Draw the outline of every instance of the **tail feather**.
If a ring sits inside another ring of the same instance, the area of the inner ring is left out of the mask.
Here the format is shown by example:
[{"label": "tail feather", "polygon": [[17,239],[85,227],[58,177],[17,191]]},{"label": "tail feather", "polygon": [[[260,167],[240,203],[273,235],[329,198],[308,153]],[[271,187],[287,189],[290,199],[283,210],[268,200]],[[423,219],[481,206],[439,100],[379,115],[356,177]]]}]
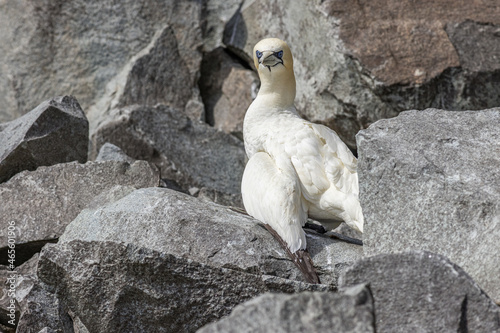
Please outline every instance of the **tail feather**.
[{"label": "tail feather", "polygon": [[292,253],[289,248],[288,245],[270,225],[264,224],[265,228],[269,231],[278,242],[302,273],[306,281],[313,284],[319,284],[320,282],[319,278],[314,267],[313,262],[307,249],[300,249]]}]

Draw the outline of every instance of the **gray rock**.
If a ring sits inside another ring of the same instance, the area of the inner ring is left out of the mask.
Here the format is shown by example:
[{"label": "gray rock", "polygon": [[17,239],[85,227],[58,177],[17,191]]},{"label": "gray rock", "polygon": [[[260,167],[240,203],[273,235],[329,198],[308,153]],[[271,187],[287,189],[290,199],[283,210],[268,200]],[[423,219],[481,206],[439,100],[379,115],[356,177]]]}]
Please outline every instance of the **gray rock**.
[{"label": "gray rock", "polygon": [[[285,289],[290,287],[292,291],[311,290],[321,290],[320,285],[309,285],[282,279],[278,281],[274,278],[269,281],[258,275],[250,274],[229,268],[220,268],[202,264],[190,259],[175,256],[135,245],[112,242],[90,241],[71,241],[45,247],[41,254],[38,271],[41,289],[36,290],[47,297],[42,300],[39,295],[33,294],[31,306],[21,318],[18,331],[26,333],[28,328],[35,330],[48,326],[55,330],[64,332],[65,318],[78,318],[78,325],[85,328],[88,332],[192,332],[203,325],[229,313],[234,306],[267,291],[276,291],[275,286]],[[52,316],[47,318],[44,312],[45,308],[56,310],[50,312]]]},{"label": "gray rock", "polygon": [[363,259],[357,262],[346,271],[340,282],[343,287],[364,283],[369,284],[374,303],[374,317],[377,332],[500,332],[500,308],[496,305],[492,301],[464,271],[444,257],[433,253],[421,251],[396,254],[384,254]]},{"label": "gray rock", "polygon": [[[0,294],[0,325],[14,329],[17,324],[18,324],[20,315],[24,310],[26,308],[27,296],[37,280],[36,274],[36,270],[38,262],[38,253],[35,256],[20,266],[14,271],[11,270],[5,266],[2,266],[0,270],[0,285],[5,286],[7,288],[2,288]],[[14,311],[15,318],[9,316],[11,313],[10,308],[12,299],[16,301]],[[16,325],[11,325],[8,323],[13,321]],[[10,297],[12,292],[15,296],[14,298]]]},{"label": "gray rock", "polygon": [[[201,55],[202,34],[200,28],[201,2],[168,0],[159,3],[151,0],[123,0],[120,4],[107,0],[97,4],[81,0],[62,0],[35,2],[21,0],[14,5],[0,4],[0,54],[0,103],[3,107],[0,113],[0,121],[11,120],[21,115],[35,103],[49,96],[65,93],[77,96],[89,119],[91,129],[96,127],[103,113],[107,113],[107,106],[120,95],[137,60],[150,53],[155,47],[155,42],[163,38],[169,29],[177,41],[171,41],[173,49],[161,50],[166,55],[174,55],[180,59],[164,58],[164,64],[181,65],[188,68],[189,75],[183,78],[174,66],[157,75],[173,75],[175,84],[181,82],[193,91],[193,98],[198,99],[196,81]],[[154,82],[148,82],[146,90],[155,87]],[[152,78],[148,69],[144,77]]]},{"label": "gray rock", "polygon": [[127,155],[118,147],[117,146],[110,143],[105,143],[100,149],[98,154],[95,160],[96,162],[103,161],[121,161],[131,163],[133,163],[135,160]]},{"label": "gray rock", "polygon": [[405,112],[393,119],[380,121],[358,134],[360,198],[365,218],[364,250],[366,255],[397,252],[413,249],[420,249],[442,254],[461,267],[494,299],[500,300],[500,286],[498,282],[500,271],[499,243],[500,203],[500,137],[498,129],[500,122],[500,109],[481,111],[458,112],[431,110]]},{"label": "gray rock", "polygon": [[94,145],[93,149],[94,155],[104,142],[109,142],[121,147],[126,154],[136,159],[150,160],[160,167],[162,178],[174,180],[185,190],[194,187],[200,188],[205,187],[240,199],[240,185],[245,163],[245,154],[242,142],[233,136],[217,130],[204,123],[193,121],[188,117],[177,110],[163,105],[159,105],[155,107],[134,106],[116,110],[116,114],[100,127],[93,138]]},{"label": "gray rock", "polygon": [[373,301],[369,289],[363,285],[347,289],[341,293],[332,293],[328,292],[320,293],[303,292],[295,295],[273,294],[269,293],[255,298],[236,307],[229,316],[215,323],[205,326],[196,332],[201,333],[247,332],[258,333],[270,332],[277,333],[300,332],[375,332],[374,328]]},{"label": "gray rock", "polygon": [[[16,245],[16,266],[32,257],[34,253],[38,252],[45,243],[56,240],[63,232],[68,224],[88,205],[101,193],[110,191],[113,198],[117,196],[114,189],[115,185],[132,186],[136,188],[155,186],[159,180],[157,170],[144,161],[138,161],[132,164],[114,161],[88,162],[84,164],[72,163],[60,164],[48,167],[41,167],[34,171],[20,173],[7,182],[0,185],[0,221],[14,221],[16,229],[15,241]],[[7,229],[0,230],[0,254],[1,264],[6,264],[7,256]],[[101,205],[105,200],[101,197]]]},{"label": "gray rock", "polygon": [[[58,242],[65,243],[73,240],[102,242],[107,241],[129,244],[192,260],[215,267],[230,268],[254,274],[277,276],[281,278],[303,281],[302,275],[268,231],[253,218],[233,211],[228,208],[194,198],[182,193],[162,188],[148,188],[135,191],[115,203],[92,209],[85,209],[68,227]],[[329,285],[336,289],[338,277],[347,266],[362,256],[361,247],[317,235],[308,235],[309,250],[317,268],[322,283]]]},{"label": "gray rock", "polygon": [[[297,83],[296,108],[309,120],[323,123],[334,129],[351,148],[355,148],[355,134],[377,120],[392,117],[404,110],[434,107],[457,110],[480,109],[499,106],[500,102],[497,58],[499,41],[496,36],[499,24],[500,10],[484,4],[470,2],[463,5],[459,11],[448,10],[455,4],[452,0],[440,0],[429,3],[415,3],[409,0],[378,0],[360,3],[347,1],[323,0],[290,3],[284,0],[259,0],[245,2],[226,25],[223,39],[225,44],[244,59],[250,62],[254,45],[264,37],[277,37],[288,41],[294,56],[294,66]],[[472,24],[477,27],[469,29]]]},{"label": "gray rock", "polygon": [[258,77],[252,70],[246,68],[223,48],[218,48],[204,56],[201,66],[201,76],[199,82],[200,92],[205,106],[206,116],[206,122],[218,129],[235,135],[243,140],[242,130],[243,120],[247,109],[255,96],[252,96],[259,84]]},{"label": "gray rock", "polygon": [[88,137],[89,133],[87,120],[77,100],[71,96],[62,96],[45,101],[29,113],[15,120],[0,125],[0,183],[7,180],[17,173],[24,170],[34,170],[40,166],[46,166],[73,161],[86,162],[89,142]]}]

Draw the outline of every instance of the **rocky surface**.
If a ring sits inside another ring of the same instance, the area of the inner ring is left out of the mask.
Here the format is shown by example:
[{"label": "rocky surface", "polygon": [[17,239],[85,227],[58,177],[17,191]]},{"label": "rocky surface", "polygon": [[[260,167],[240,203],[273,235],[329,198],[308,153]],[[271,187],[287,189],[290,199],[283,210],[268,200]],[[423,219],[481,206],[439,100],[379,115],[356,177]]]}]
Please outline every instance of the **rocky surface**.
[{"label": "rocky surface", "polygon": [[496,109],[474,112],[455,112],[430,109],[423,111],[408,111],[393,119],[380,121],[358,134],[360,197],[365,218],[364,250],[367,255],[396,252],[412,249],[422,249],[444,255],[464,269],[493,299],[500,300],[500,290],[498,282],[500,271],[499,243],[500,203],[500,135],[498,129],[500,122],[500,110]]},{"label": "rocky surface", "polygon": [[[115,185],[130,186],[135,188],[150,187],[158,184],[159,179],[157,170],[144,161],[138,161],[132,164],[125,162],[108,161],[104,162],[89,162],[82,164],[74,162],[39,168],[35,171],[25,171],[15,176],[7,182],[0,185],[0,200],[2,204],[0,210],[0,220],[6,223],[11,221],[15,222],[16,266],[27,260],[35,253],[46,243],[55,241],[64,231],[66,227],[80,212],[84,208],[93,202],[97,196],[103,192],[112,192]],[[7,228],[3,228],[0,232],[0,264],[7,264]]]},{"label": "rocky surface", "polygon": [[216,323],[208,325],[197,331],[198,333],[249,332],[274,332],[278,333],[297,332],[375,332],[374,327],[373,301],[369,289],[363,285],[344,290],[342,293],[314,292],[304,292],[292,295],[276,294],[268,293],[236,307],[229,316]]},{"label": "rocky surface", "polygon": [[[27,297],[37,280],[36,271],[38,260],[38,255],[34,255],[32,258],[17,268],[15,273],[12,273],[10,269],[6,266],[0,266],[0,285],[7,287],[0,290],[0,330],[2,326],[8,329],[14,329],[14,326],[8,323],[14,319],[14,323],[18,323],[21,312],[26,308]],[[11,298],[12,300],[10,293],[14,293],[16,302],[14,309],[15,319],[10,316]]]},{"label": "rocky surface", "polygon": [[444,257],[433,253],[422,251],[415,251],[407,253],[391,254],[384,254],[367,258],[359,261],[346,270],[345,274],[341,279],[341,286],[351,286],[361,283],[368,284],[373,297],[375,326],[377,332],[500,332],[500,308],[485,294],[468,274]]},{"label": "rocky surface", "polygon": [[[328,260],[312,249],[311,254],[321,273],[320,278],[331,285],[309,285],[303,282],[301,274],[270,234],[254,219],[213,203],[209,203],[182,193],[162,188],[148,188],[135,191],[116,201],[96,208],[86,209],[69,225],[57,244],[43,248],[38,266],[39,279],[20,321],[18,331],[24,332],[28,327],[39,329],[46,327],[56,330],[76,320],[90,332],[130,330],[135,331],[192,331],[229,313],[234,306],[268,291],[291,293],[304,290],[336,290],[337,278],[350,263],[360,258],[362,248],[326,238],[312,237],[307,240],[324,250],[330,247]],[[50,303],[45,311],[44,302]],[[152,312],[157,315],[145,315]]]},{"label": "rocky surface", "polygon": [[26,115],[10,122],[0,124],[0,183],[7,180],[17,173],[24,170],[34,170],[38,167],[73,161],[86,162],[89,142],[88,137],[89,133],[87,120],[77,100],[71,96],[64,96],[46,100]]},{"label": "rocky surface", "polygon": [[[182,83],[195,90],[193,98],[197,98],[196,77],[201,56],[200,47],[202,39],[200,24],[201,3],[194,1],[179,2],[172,0],[159,3],[150,0],[114,2],[110,1],[94,4],[81,0],[36,2],[24,0],[13,5],[5,3],[0,4],[0,18],[2,34],[0,41],[0,104],[5,107],[0,114],[0,121],[10,120],[21,115],[47,97],[63,94],[77,95],[82,107],[86,110],[92,129],[106,110],[104,106],[108,105],[116,95],[120,95],[128,76],[138,59],[148,54],[159,37],[169,39],[168,50],[163,47],[162,51],[177,58],[165,62],[166,67],[170,62],[173,67],[161,69],[166,70],[158,75],[180,74],[176,67],[180,62],[189,72],[188,77],[174,76]],[[150,72],[144,71],[145,77],[150,77]],[[166,35],[173,34],[175,41]]]},{"label": "rocky surface", "polygon": [[100,149],[98,154],[95,160],[96,162],[103,161],[121,161],[125,162],[132,163],[136,160],[127,155],[118,147],[117,146],[110,143],[105,143]]},{"label": "rocky surface", "polygon": [[204,56],[201,66],[201,76],[199,82],[201,94],[205,108],[207,122],[216,128],[235,135],[243,140],[242,125],[246,110],[256,95],[257,88],[259,84],[258,77],[251,69],[244,67],[240,61],[222,48],[220,47]]},{"label": "rocky surface", "polygon": [[[253,46],[265,36],[275,36],[288,41],[294,56],[294,65],[297,82],[297,106],[300,112],[308,118],[329,125],[354,149],[356,132],[381,118],[393,117],[402,110],[435,107],[457,110],[482,109],[499,105],[498,56],[499,41],[496,36],[500,22],[499,10],[493,1],[474,3],[463,1],[459,4],[448,0],[415,3],[411,1],[379,0],[362,3],[330,0],[324,1],[297,2],[291,5],[286,1],[259,0],[246,2],[226,25],[223,42],[243,58],[251,59]],[[472,42],[475,47],[468,47]]]},{"label": "rocky surface", "polygon": [[[370,2],[326,1],[289,2],[281,0],[229,1],[103,1],[98,4],[77,0],[0,2],[0,121],[12,121],[0,125],[0,149],[28,148],[25,129],[41,140],[42,129],[59,137],[41,142],[18,162],[9,165],[0,188],[0,224],[16,220],[16,251],[18,332],[39,332],[193,331],[228,316],[203,330],[254,329],[302,327],[312,332],[338,327],[339,331],[397,331],[403,326],[410,331],[499,332],[498,308],[487,295],[499,301],[497,248],[499,212],[498,110],[475,112],[426,111],[405,113],[395,119],[377,122],[409,109],[479,110],[499,106],[499,8],[493,0],[477,2],[375,0]],[[366,221],[365,236],[344,228],[335,232],[364,240],[363,247],[307,230],[308,247],[323,285],[308,285],[272,237],[255,220],[226,206],[241,206],[240,181],[246,159],[241,138],[241,120],[258,87],[250,60],[254,43],[269,35],[286,39],[294,53],[298,109],[307,118],[334,128],[353,150],[359,148],[361,197]],[[77,96],[89,123],[73,97],[54,98],[41,117],[21,116],[49,97],[69,94]],[[56,157],[61,153],[78,157],[53,159],[46,168],[28,159],[33,155]],[[15,330],[5,326],[5,293],[0,300],[0,330]],[[0,258],[6,263],[6,227],[0,233]],[[424,249],[439,253],[419,252],[386,254],[411,249]],[[268,295],[252,300],[267,292],[298,293],[293,295]],[[75,110],[73,121],[66,123],[68,109]],[[354,134],[372,124],[371,128],[359,135],[357,147]],[[68,161],[86,162],[87,156],[102,161],[80,164]],[[11,273],[2,265],[0,279]]]},{"label": "rocky surface", "polygon": [[175,180],[183,189],[188,190],[192,187],[206,188],[220,192],[224,203],[241,206],[240,184],[246,158],[242,142],[235,137],[216,130],[205,123],[194,121],[187,116],[175,109],[163,105],[159,105],[155,107],[137,106],[128,107],[116,110],[116,115],[107,122],[102,124],[93,138],[95,145],[93,149],[94,155],[104,143],[109,142],[121,147],[126,154],[136,159],[141,159],[153,161],[160,167],[162,178]]}]

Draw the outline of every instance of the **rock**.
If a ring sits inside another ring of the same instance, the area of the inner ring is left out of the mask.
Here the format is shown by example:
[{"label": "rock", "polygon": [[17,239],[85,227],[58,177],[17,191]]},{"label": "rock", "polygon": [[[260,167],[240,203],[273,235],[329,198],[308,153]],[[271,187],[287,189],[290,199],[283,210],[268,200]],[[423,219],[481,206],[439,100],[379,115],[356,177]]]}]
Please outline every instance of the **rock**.
[{"label": "rock", "polygon": [[[294,66],[297,83],[296,107],[305,117],[312,121],[324,123],[334,129],[351,148],[355,148],[355,134],[377,120],[392,117],[405,110],[433,107],[456,110],[481,109],[498,106],[500,102],[499,66],[497,61],[499,42],[496,36],[500,20],[500,9],[485,3],[464,3],[460,10],[450,10],[455,2],[448,0],[415,3],[409,0],[377,0],[364,3],[331,0],[288,3],[284,0],[259,0],[244,3],[226,25],[224,36],[225,45],[250,63],[254,46],[261,38],[273,36],[286,40],[290,46],[294,57]],[[470,47],[471,42],[479,47]]]},{"label": "rock", "polygon": [[204,56],[201,66],[201,76],[199,81],[199,85],[202,99],[205,106],[206,116],[206,121],[211,125],[218,129],[235,135],[242,140],[243,120],[247,109],[252,102],[256,94],[254,92],[259,83],[257,75],[248,68],[245,67],[225,50],[220,47],[209,53]]},{"label": "rock", "polygon": [[[0,121],[11,120],[21,115],[39,100],[64,93],[77,96],[88,117],[92,133],[117,97],[121,96],[130,75],[134,82],[143,82],[147,79],[157,79],[160,86],[150,81],[133,91],[133,96],[127,96],[141,99],[141,103],[151,103],[163,90],[176,89],[182,90],[178,97],[163,96],[167,98],[177,98],[200,99],[196,83],[201,57],[202,34],[200,26],[201,2],[195,1],[178,2],[173,0],[158,2],[147,0],[134,1],[126,0],[118,4],[108,0],[97,5],[81,0],[46,2],[33,2],[22,0],[15,5],[0,4],[0,30],[4,32],[0,38],[0,103],[3,107],[0,117]],[[160,87],[168,77],[186,87]],[[150,55],[157,51],[164,55],[162,63],[157,62],[161,55]],[[163,72],[152,73],[155,67]],[[143,77],[137,71],[144,68]],[[187,106],[188,100],[179,101]],[[187,90],[193,91],[189,97]],[[143,95],[147,90],[148,96]]]},{"label": "rock", "polygon": [[[148,188],[135,191],[115,203],[83,211],[66,229],[58,242],[62,243],[76,240],[89,242],[94,241],[102,242],[107,241],[129,244],[192,260],[215,267],[235,269],[254,274],[276,276],[287,279],[303,281],[301,274],[267,230],[251,217],[233,211],[228,208],[194,198],[182,193],[162,188]],[[336,288],[338,276],[348,264],[362,257],[361,247],[319,236],[308,235],[309,250],[318,270],[322,282]]]},{"label": "rock", "polygon": [[497,280],[500,275],[499,238],[500,206],[500,135],[497,128],[500,123],[500,109],[469,112],[455,112],[430,109],[423,111],[408,111],[393,119],[380,121],[358,134],[360,198],[365,218],[364,249],[366,255],[397,252],[414,249],[428,250],[445,256],[461,267],[494,299],[500,300],[500,287]]},{"label": "rock", "polygon": [[150,160],[160,167],[162,178],[174,180],[185,190],[194,187],[200,188],[204,187],[235,197],[235,203],[241,202],[240,185],[245,163],[245,155],[243,143],[233,136],[216,130],[205,123],[194,121],[177,110],[163,105],[159,105],[155,107],[137,106],[128,107],[116,110],[116,115],[110,117],[108,122],[102,124],[93,138],[94,145],[93,154],[106,142],[112,143],[122,148],[126,154],[136,159]]},{"label": "rock", "polygon": [[77,100],[71,96],[62,96],[45,101],[33,110],[24,116],[7,123],[0,124],[0,183],[7,180],[17,173],[26,170],[34,170],[40,166],[46,166],[73,161],[86,162],[89,142],[88,137],[88,122]]},{"label": "rock", "polygon": [[230,315],[215,323],[206,326],[197,331],[197,333],[252,332],[274,332],[278,333],[301,332],[375,332],[374,328],[373,301],[369,289],[363,285],[350,288],[341,293],[324,292],[320,293],[303,292],[298,294],[290,295],[268,293],[237,306]]},{"label": "rock", "polygon": [[414,251],[400,254],[384,254],[366,258],[357,262],[346,271],[340,282],[342,287],[352,286],[361,283],[369,284],[374,304],[374,317],[377,332],[500,332],[500,310],[464,271],[444,257],[433,253],[422,251]]},{"label": "rock", "polygon": [[243,4],[243,2],[236,0],[211,0],[205,2],[202,7],[202,16],[203,22],[201,26],[202,27],[203,41],[203,49],[205,52],[209,52],[219,47],[224,46],[222,42],[225,25],[233,16]]},{"label": "rock", "polygon": [[[113,197],[117,196],[113,189],[116,185],[131,186],[137,188],[154,186],[159,183],[158,172],[145,161],[138,161],[132,164],[114,161],[88,162],[84,164],[72,163],[60,164],[48,167],[41,167],[34,171],[20,173],[7,182],[0,185],[0,200],[2,204],[0,210],[0,221],[14,221],[16,230],[15,242],[16,246],[16,265],[19,265],[33,256],[46,243],[50,241],[54,242],[62,234],[66,227],[80,212],[83,208],[92,203],[96,196],[104,192],[110,192]],[[6,264],[7,258],[7,239],[4,229],[0,238],[0,264]],[[100,205],[106,202],[100,197]]]},{"label": "rock", "polygon": [[[212,203],[208,204],[182,193],[160,188],[149,188],[135,191],[114,203],[95,209],[84,210],[67,228],[59,243],[45,246],[41,253],[38,268],[39,285],[28,297],[30,302],[20,321],[18,331],[37,330],[47,327],[60,331],[67,321],[78,324],[81,329],[90,332],[112,332],[125,330],[135,332],[179,332],[192,331],[229,313],[234,306],[265,292],[296,292],[306,290],[324,291],[331,288],[325,285],[312,285],[283,278],[278,275],[296,276],[295,267],[271,236],[252,219]],[[278,276],[263,275],[270,272]],[[50,309],[50,316],[43,312]]]},{"label": "rock", "polygon": [[[0,270],[0,282],[2,286],[6,286],[6,288],[2,288],[0,296],[0,324],[15,330],[15,325],[10,325],[9,322],[12,321],[17,325],[21,312],[26,308],[26,297],[37,280],[36,274],[36,270],[38,262],[38,253],[35,256],[17,268],[13,271],[6,267],[2,267]],[[9,308],[12,298],[16,301],[14,310],[15,318],[8,316],[11,312]],[[15,296],[14,298],[10,297],[12,292]]]},{"label": "rock", "polygon": [[118,147],[117,146],[110,143],[105,143],[100,149],[95,161],[120,161],[124,162],[133,163],[135,160],[127,155]]}]

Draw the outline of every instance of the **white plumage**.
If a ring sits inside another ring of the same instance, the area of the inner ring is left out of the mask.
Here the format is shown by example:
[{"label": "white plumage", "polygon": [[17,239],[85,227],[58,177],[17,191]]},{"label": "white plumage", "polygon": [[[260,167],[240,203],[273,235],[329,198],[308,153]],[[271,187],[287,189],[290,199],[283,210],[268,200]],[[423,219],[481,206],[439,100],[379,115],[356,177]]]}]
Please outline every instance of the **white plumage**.
[{"label": "white plumage", "polygon": [[363,217],[358,197],[357,160],[335,132],[324,126],[312,123],[301,118],[294,107],[295,91],[295,81],[292,55],[286,43],[276,38],[268,38],[257,43],[254,49],[254,62],[261,80],[261,86],[258,95],[247,111],[244,121],[243,132],[246,152],[249,159],[245,169],[242,181],[242,194],[244,206],[250,215],[272,227],[288,245],[292,253],[306,248],[306,238],[302,228],[309,216],[323,224],[329,231],[344,220],[350,227],[363,232]]}]

